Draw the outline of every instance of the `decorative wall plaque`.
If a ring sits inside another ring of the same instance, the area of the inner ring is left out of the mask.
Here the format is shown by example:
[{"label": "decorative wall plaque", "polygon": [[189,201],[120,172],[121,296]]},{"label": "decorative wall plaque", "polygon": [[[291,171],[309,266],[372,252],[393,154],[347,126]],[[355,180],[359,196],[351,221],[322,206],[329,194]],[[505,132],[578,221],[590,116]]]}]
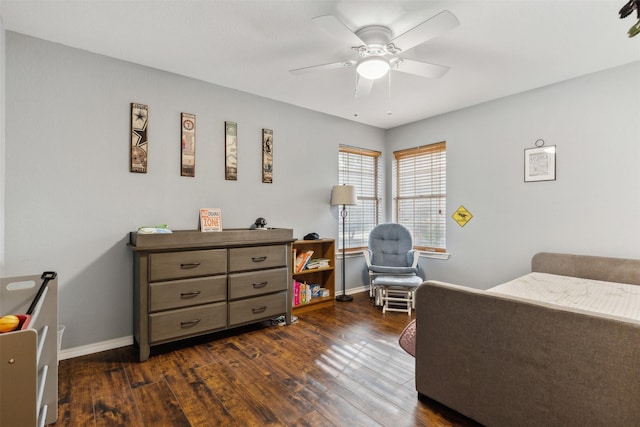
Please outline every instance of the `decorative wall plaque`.
[{"label": "decorative wall plaque", "polygon": [[148,114],[148,106],[143,104],[135,103],[130,103],[131,121],[130,162],[130,172],[137,173],[147,173],[148,144],[147,136]]},{"label": "decorative wall plaque", "polygon": [[181,176],[194,177],[195,175],[195,120],[196,116],[193,114],[181,113]]},{"label": "decorative wall plaque", "polygon": [[273,131],[268,129],[262,129],[262,151],[263,155],[262,176],[262,183],[273,183]]},{"label": "decorative wall plaque", "polygon": [[225,180],[237,180],[237,123],[228,121],[225,121]]}]

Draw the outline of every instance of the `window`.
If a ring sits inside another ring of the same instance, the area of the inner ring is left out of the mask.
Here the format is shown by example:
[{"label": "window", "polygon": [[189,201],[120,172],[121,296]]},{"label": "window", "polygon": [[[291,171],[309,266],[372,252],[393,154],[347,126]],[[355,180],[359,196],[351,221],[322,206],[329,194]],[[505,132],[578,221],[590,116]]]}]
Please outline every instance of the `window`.
[{"label": "window", "polygon": [[394,152],[395,161],[393,165],[395,217],[396,221],[406,226],[411,231],[416,249],[441,252],[445,251],[446,233],[446,142],[428,145]]},{"label": "window", "polygon": [[[369,231],[380,221],[381,199],[380,195],[382,186],[380,168],[380,162],[381,152],[341,145],[339,149],[339,184],[355,185],[357,194],[358,204],[354,206],[346,206],[348,214],[345,224],[345,246],[347,251],[367,248]],[[340,223],[338,248],[342,249],[343,230]]]}]

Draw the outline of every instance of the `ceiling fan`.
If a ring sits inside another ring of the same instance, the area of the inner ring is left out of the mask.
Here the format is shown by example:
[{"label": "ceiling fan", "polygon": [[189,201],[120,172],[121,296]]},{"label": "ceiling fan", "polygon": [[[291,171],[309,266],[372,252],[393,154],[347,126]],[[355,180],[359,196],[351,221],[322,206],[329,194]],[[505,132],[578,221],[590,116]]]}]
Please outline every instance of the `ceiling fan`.
[{"label": "ceiling fan", "polygon": [[386,26],[376,25],[365,26],[353,32],[343,23],[333,15],[326,15],[313,18],[314,24],[325,31],[351,47],[357,54],[357,59],[346,59],[335,62],[289,70],[292,74],[297,75],[312,72],[343,68],[355,67],[357,73],[356,96],[363,96],[370,93],[374,81],[386,75],[392,70],[428,78],[438,78],[442,76],[448,71],[449,67],[401,57],[401,53],[409,50],[459,25],[459,21],[454,14],[449,11],[445,10],[405,32],[393,38],[393,31]]}]

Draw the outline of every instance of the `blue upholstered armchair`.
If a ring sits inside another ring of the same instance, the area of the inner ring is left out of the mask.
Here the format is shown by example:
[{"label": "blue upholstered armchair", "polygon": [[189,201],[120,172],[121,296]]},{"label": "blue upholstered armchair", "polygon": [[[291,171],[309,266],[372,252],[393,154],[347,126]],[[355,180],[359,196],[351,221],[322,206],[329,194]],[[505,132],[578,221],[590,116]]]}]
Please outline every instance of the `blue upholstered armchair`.
[{"label": "blue upholstered armchair", "polygon": [[400,224],[394,223],[385,223],[377,226],[370,232],[368,243],[368,250],[363,251],[369,274],[370,297],[376,297],[376,304],[380,305],[381,294],[376,290],[376,277],[384,280],[377,280],[377,282],[387,284],[396,284],[400,287],[404,286],[415,287],[415,284],[422,282],[418,275],[418,265],[419,251],[413,250],[412,236],[407,228]]}]

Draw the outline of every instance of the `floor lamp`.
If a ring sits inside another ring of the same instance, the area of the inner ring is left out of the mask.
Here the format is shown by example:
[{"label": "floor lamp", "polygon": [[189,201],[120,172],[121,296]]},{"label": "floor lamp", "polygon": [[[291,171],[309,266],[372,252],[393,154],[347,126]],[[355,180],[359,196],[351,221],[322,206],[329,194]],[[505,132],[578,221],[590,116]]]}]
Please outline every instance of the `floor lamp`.
[{"label": "floor lamp", "polygon": [[340,214],[342,218],[342,295],[337,295],[335,299],[338,301],[352,301],[353,297],[349,295],[346,295],[346,288],[345,271],[346,267],[345,262],[345,221],[348,214],[346,208],[347,205],[356,205],[357,200],[355,187],[351,185],[340,185],[332,187],[331,205],[343,205]]}]

